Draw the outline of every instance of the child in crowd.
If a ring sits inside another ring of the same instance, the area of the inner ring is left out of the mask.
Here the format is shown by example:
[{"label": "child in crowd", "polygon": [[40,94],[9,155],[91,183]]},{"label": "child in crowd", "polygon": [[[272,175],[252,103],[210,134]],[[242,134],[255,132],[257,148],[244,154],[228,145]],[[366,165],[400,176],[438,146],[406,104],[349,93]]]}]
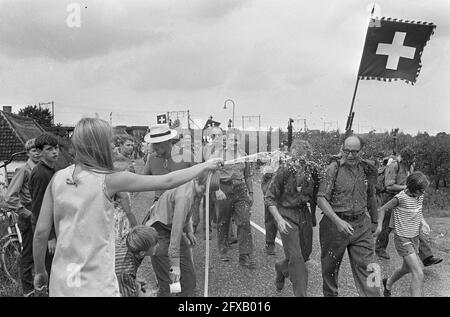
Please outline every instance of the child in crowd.
[{"label": "child in crowd", "polygon": [[[40,154],[40,161],[33,169],[30,176],[29,185],[31,196],[31,210],[33,215],[32,220],[32,227],[34,228],[40,216],[41,207],[46,189],[52,178],[55,172],[55,165],[59,156],[59,150],[58,139],[53,135],[49,133],[43,133],[36,138],[35,143],[36,148]],[[50,275],[51,267],[56,245],[56,237],[54,225],[50,225],[51,230],[47,244],[45,259],[45,266],[47,274]]]},{"label": "child in crowd", "polygon": [[49,235],[53,222],[55,227],[57,241],[49,288],[49,296],[120,296],[119,286],[115,272],[115,254],[114,209],[112,198],[117,192],[132,192],[164,190],[179,186],[191,180],[206,171],[217,169],[223,161],[216,159],[185,169],[161,176],[151,176],[134,174],[127,171],[114,172],[113,160],[111,147],[112,129],[108,122],[100,119],[83,118],[76,125],[72,138],[76,163],[56,173],[46,190],[33,242],[33,251],[35,267],[34,288],[39,289],[47,283],[48,277],[44,267],[44,256]]},{"label": "child in crowd", "polygon": [[425,234],[429,234],[430,228],[423,217],[422,210],[424,193],[430,182],[422,172],[414,172],[407,177],[406,184],[406,189],[400,192],[392,199],[379,209],[378,220],[378,225],[374,235],[378,236],[382,229],[382,225],[385,213],[388,210],[393,209],[394,239],[394,243],[398,253],[403,259],[403,265],[395,271],[391,277],[383,279],[384,297],[390,297],[393,284],[402,277],[408,273],[412,273],[411,285],[410,287],[411,295],[415,297],[422,296],[423,282],[423,269],[418,254],[419,240],[419,236],[421,229]]},{"label": "child in crowd", "polygon": [[27,153],[28,159],[24,166],[16,172],[8,187],[8,190],[5,197],[5,201],[8,207],[14,210],[18,215],[18,224],[22,238],[22,249],[19,268],[20,272],[22,288],[24,297],[29,297],[34,295],[33,279],[32,272],[33,266],[32,243],[33,239],[32,220],[32,211],[31,195],[29,187],[29,180],[33,169],[40,160],[40,153],[35,146],[35,138],[28,140],[25,144],[25,148]]},{"label": "child in crowd", "polygon": [[158,233],[154,228],[142,225],[139,225],[132,228],[123,240],[119,241],[116,241],[115,252],[115,271],[119,284],[120,293],[122,297],[137,297],[143,294],[140,284],[136,280],[137,271],[145,256],[153,256],[158,242]]}]

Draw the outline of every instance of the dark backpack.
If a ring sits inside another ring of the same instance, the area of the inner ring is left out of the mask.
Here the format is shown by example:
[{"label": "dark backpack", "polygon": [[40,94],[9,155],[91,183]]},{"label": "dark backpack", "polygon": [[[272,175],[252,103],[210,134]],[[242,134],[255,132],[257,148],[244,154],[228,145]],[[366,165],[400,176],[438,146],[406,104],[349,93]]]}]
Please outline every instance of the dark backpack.
[{"label": "dark backpack", "polygon": [[376,189],[376,193],[379,194],[383,193],[387,191],[385,184],[385,176],[387,167],[391,165],[392,164],[396,164],[396,170],[398,173],[399,165],[398,167],[398,163],[395,159],[388,164],[379,167],[378,170],[377,182],[375,186]]}]

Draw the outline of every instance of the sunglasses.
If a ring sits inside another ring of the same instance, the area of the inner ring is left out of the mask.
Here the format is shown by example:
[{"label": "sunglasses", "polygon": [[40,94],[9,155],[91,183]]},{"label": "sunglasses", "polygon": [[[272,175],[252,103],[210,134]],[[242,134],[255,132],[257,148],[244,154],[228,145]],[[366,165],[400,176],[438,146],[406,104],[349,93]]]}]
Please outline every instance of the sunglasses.
[{"label": "sunglasses", "polygon": [[343,151],[346,155],[350,155],[348,154],[352,153],[352,155],[356,155],[361,151],[359,150],[355,150],[343,149]]}]

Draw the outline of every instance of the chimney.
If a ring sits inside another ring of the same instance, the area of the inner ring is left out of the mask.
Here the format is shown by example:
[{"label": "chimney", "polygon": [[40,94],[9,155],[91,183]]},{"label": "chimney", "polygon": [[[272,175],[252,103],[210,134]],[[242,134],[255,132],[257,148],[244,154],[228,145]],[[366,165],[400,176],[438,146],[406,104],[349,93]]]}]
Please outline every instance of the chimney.
[{"label": "chimney", "polygon": [[3,106],[3,111],[8,113],[12,113],[12,106]]}]

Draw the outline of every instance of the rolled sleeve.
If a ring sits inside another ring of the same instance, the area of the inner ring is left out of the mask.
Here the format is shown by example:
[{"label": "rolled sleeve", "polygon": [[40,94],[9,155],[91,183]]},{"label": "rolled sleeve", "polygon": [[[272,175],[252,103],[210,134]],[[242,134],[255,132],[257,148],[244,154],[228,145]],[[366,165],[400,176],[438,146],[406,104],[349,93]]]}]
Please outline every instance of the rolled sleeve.
[{"label": "rolled sleeve", "polygon": [[329,201],[331,200],[331,196],[334,188],[334,185],[338,167],[337,163],[331,163],[326,169],[322,175],[322,178],[320,182],[319,188],[317,193],[317,197],[322,197]]},{"label": "rolled sleeve", "polygon": [[273,176],[270,182],[269,183],[268,187],[264,196],[264,201],[267,208],[271,206],[277,206],[277,201],[279,201],[279,199],[283,190],[283,183],[284,181],[285,167],[278,169],[276,173]]}]

